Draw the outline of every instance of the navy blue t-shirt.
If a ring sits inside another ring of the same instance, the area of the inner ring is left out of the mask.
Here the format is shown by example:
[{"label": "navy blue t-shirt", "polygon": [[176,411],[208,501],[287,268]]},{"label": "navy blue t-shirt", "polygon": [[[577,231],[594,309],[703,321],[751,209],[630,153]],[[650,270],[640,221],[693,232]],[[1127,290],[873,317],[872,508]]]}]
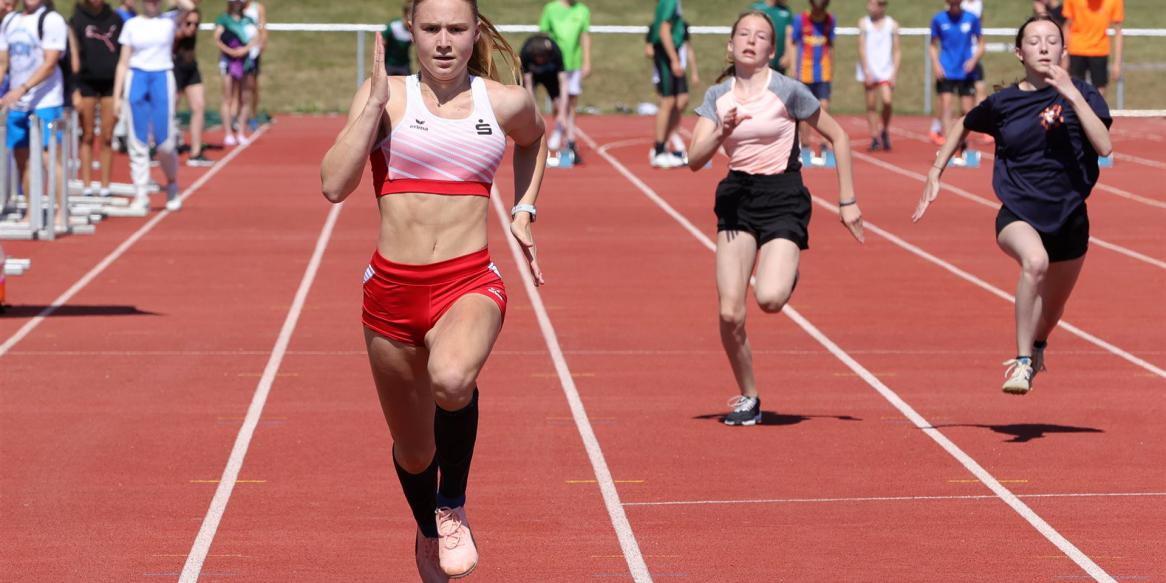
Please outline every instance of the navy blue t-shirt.
[{"label": "navy blue t-shirt", "polygon": [[[1070,103],[1051,86],[1036,91],[1024,91],[1014,84],[991,95],[968,113],[964,121],[965,129],[993,135],[996,145],[993,184],[996,193],[1004,206],[1041,232],[1051,233],[1059,229],[1073,212],[1084,203],[1099,178],[1098,157]],[[1080,80],[1072,80],[1091,108],[1108,128],[1112,122],[1108,106],[1096,89]]]}]

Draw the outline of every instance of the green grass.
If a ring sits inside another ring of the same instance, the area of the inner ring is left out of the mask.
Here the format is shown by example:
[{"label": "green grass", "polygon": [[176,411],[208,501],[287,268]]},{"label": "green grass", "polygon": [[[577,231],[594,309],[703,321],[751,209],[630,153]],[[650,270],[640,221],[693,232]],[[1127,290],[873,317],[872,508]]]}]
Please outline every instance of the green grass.
[{"label": "green grass", "polygon": [[[272,32],[263,65],[263,108],[275,112],[346,112],[356,83],[354,33],[314,33]],[[593,35],[594,74],[586,84],[582,103],[612,112],[619,104],[629,105],[654,100],[649,63],[643,56],[642,39],[636,35]],[[271,22],[372,23],[385,22],[400,13],[400,3],[393,0],[266,0]],[[899,112],[921,111],[923,98],[922,66],[923,46],[921,37],[903,37],[903,64],[896,99]],[[839,37],[833,109],[851,113],[862,109],[862,92],[853,75],[857,53],[855,37]],[[1126,73],[1126,106],[1132,108],[1166,108],[1166,77],[1158,70],[1131,70]],[[586,2],[592,9],[592,24],[644,25],[651,19],[655,1],[595,0]],[[695,25],[728,25],[750,1],[682,0],[686,19]],[[536,24],[543,0],[480,0],[481,11],[496,22],[510,24]],[[702,84],[692,90],[692,101],[698,101],[723,64],[725,37],[696,34],[693,42],[698,55]],[[888,11],[905,27],[926,27],[932,15],[944,6],[940,0],[892,0]],[[1029,0],[989,0],[985,27],[1014,27],[1028,17]],[[220,99],[217,65],[218,57],[210,32],[201,33],[199,54],[210,108],[217,109]],[[1126,66],[1166,62],[1166,38],[1126,38]],[[1157,2],[1127,2],[1127,26],[1143,28],[1166,28],[1166,12],[1157,8]],[[1020,71],[1010,53],[991,53],[985,59],[988,82],[1011,82]],[[864,0],[835,0],[830,7],[841,26],[854,26],[865,10]],[[204,21],[210,22],[226,6],[224,1],[208,1],[204,3]],[[807,0],[790,0],[791,7],[800,11],[808,5]],[[1002,38],[988,38],[989,42],[1009,41]],[[368,36],[369,58],[370,63],[372,39]],[[509,39],[519,45],[522,35]]]}]

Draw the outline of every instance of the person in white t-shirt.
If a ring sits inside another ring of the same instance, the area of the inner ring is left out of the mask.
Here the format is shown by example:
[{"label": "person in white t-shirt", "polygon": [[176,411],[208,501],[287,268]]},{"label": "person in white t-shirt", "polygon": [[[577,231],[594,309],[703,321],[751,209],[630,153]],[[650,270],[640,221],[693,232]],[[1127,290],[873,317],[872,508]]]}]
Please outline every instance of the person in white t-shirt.
[{"label": "person in white t-shirt", "polygon": [[178,24],[186,13],[197,6],[192,0],[176,0],[179,10],[162,13],[160,0],[143,0],[141,14],[125,22],[119,38],[122,49],[115,80],[114,96],[124,102],[114,110],[122,111],[129,122],[128,143],[131,162],[131,174],[135,189],[134,207],[143,210],[147,209],[150,174],[149,145],[152,137],[159,162],[168,180],[166,209],[173,211],[181,209],[181,201],[178,197],[175,104],[176,85],[173,73],[173,45]]},{"label": "person in white t-shirt", "polygon": [[47,126],[62,117],[64,110],[63,76],[58,64],[67,46],[68,30],[64,17],[52,10],[48,0],[24,0],[24,11],[15,11],[6,16],[0,24],[0,77],[8,73],[10,89],[0,99],[0,107],[7,108],[7,146],[12,152],[23,180],[27,181],[26,171],[29,153],[30,119],[34,114],[41,123],[46,146],[52,137]]},{"label": "person in white t-shirt", "polygon": [[[891,150],[888,128],[893,110],[893,90],[901,60],[899,24],[886,13],[888,0],[867,0],[868,15],[858,21],[859,35],[859,57],[856,67],[856,79],[864,84],[868,122],[872,136],[869,150]],[[878,101],[882,102],[882,116],[876,112]]]}]

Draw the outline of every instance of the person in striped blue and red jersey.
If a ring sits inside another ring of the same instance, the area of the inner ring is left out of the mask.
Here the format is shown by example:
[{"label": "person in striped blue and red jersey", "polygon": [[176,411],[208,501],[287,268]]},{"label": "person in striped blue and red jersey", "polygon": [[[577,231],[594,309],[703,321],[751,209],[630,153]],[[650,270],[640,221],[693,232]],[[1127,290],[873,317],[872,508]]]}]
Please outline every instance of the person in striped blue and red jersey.
[{"label": "person in striped blue and red jersey", "polygon": [[[791,27],[791,40],[796,49],[793,68],[794,78],[806,84],[819,102],[823,111],[828,111],[831,94],[834,62],[835,19],[827,10],[830,0],[810,0],[810,9],[794,17]],[[800,137],[802,149],[811,152],[815,163],[825,156],[825,145],[821,151],[816,151],[815,141],[804,123],[800,129]]]}]

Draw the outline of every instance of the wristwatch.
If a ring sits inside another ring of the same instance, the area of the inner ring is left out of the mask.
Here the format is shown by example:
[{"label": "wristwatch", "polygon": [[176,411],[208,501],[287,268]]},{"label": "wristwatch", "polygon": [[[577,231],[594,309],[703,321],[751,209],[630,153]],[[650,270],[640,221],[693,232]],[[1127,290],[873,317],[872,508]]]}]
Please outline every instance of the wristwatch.
[{"label": "wristwatch", "polygon": [[517,204],[511,209],[512,218],[516,216],[520,212],[525,212],[529,213],[531,222],[535,222],[537,214],[536,207],[530,204]]}]

